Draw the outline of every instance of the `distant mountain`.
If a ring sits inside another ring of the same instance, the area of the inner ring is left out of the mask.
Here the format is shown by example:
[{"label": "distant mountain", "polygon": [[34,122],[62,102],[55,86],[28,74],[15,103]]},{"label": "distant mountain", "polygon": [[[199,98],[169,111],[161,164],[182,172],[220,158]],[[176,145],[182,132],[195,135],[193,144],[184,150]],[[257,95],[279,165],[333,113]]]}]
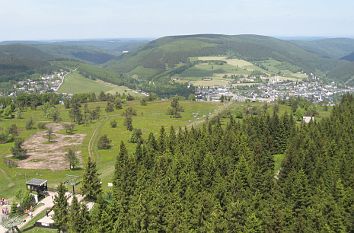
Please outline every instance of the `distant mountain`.
[{"label": "distant mountain", "polygon": [[57,45],[68,46],[72,46],[88,48],[93,48],[102,52],[111,54],[115,56],[117,56],[121,55],[123,51],[135,52],[138,49],[144,45],[151,41],[152,40],[144,39],[107,39],[105,40],[92,40],[70,41],[65,41],[52,43],[52,44]]},{"label": "distant mountain", "polygon": [[95,40],[73,41],[10,41],[0,42],[0,82],[14,80],[18,80],[29,77],[30,75],[38,73],[46,73],[59,68],[52,65],[52,60],[75,60],[93,64],[103,64],[113,59],[117,59],[125,51],[134,52],[141,46],[147,43],[147,39],[115,39],[113,40]]},{"label": "distant mountain", "polygon": [[18,44],[30,46],[38,49],[45,53],[49,54],[55,58],[60,59],[72,59],[79,60],[95,64],[100,64],[105,63],[112,59],[116,58],[121,55],[125,51],[133,52],[148,42],[146,39],[114,39],[110,40],[95,40],[61,41],[9,41],[1,42],[0,45],[11,45]]},{"label": "distant mountain", "polygon": [[46,70],[51,66],[49,61],[54,58],[53,56],[43,52],[40,50],[31,46],[25,45],[15,44],[10,45],[0,45],[0,81],[7,81],[13,79],[18,79],[25,75],[33,74],[36,70]]},{"label": "distant mountain", "polygon": [[316,53],[308,51],[295,43],[270,37],[254,35],[237,35],[233,36],[225,35],[212,35],[194,35],[166,37],[154,40],[135,52],[111,61],[107,63],[106,67],[113,69],[119,72],[124,72],[132,74],[136,72],[149,77],[153,77],[158,74],[167,70],[175,67],[179,64],[184,64],[188,63],[190,57],[203,56],[225,55],[239,58],[250,61],[256,61],[270,59],[270,58],[296,66],[306,72],[320,73],[323,75],[336,67],[342,62],[337,59],[331,58],[326,58]]},{"label": "distant mountain", "polygon": [[[170,74],[177,74],[192,65],[191,58],[199,56],[224,56],[243,59],[254,63],[270,59],[279,61],[286,66],[290,66],[299,71],[315,73],[321,77],[344,82],[352,77],[354,73],[351,61],[353,56],[354,46],[353,39],[325,39],[309,41],[290,41],[256,35],[232,35],[203,34],[199,35],[171,36],[147,42],[147,40],[111,40],[39,42],[20,42],[23,44],[17,44],[13,42],[0,42],[0,81],[7,81],[15,79],[20,79],[34,73],[48,72],[58,67],[53,66],[53,60],[74,60],[94,64],[113,72],[120,78],[122,73],[128,79],[133,77],[137,81],[144,79],[157,79],[168,82]],[[121,53],[126,50],[129,53]],[[113,75],[111,79],[117,76]]]},{"label": "distant mountain", "polygon": [[324,57],[338,59],[343,57],[349,54],[350,53],[354,52],[354,39],[344,38],[334,38],[332,39],[324,39],[308,41],[299,40],[293,41],[292,42],[303,48],[308,51],[312,52]]},{"label": "distant mountain", "polygon": [[349,85],[354,85],[354,62],[351,62],[345,61],[332,70],[326,75],[329,77],[331,77],[332,80],[334,80],[345,83]]},{"label": "distant mountain", "polygon": [[341,58],[342,60],[353,61],[354,61],[354,52]]},{"label": "distant mountain", "polygon": [[37,45],[33,45],[33,47],[37,48],[42,51],[51,55],[58,59],[72,59],[79,60],[95,64],[101,64],[107,62],[112,59],[116,58],[117,57],[109,53],[103,52],[102,50],[95,48],[91,47],[79,46],[66,45],[58,44],[39,44]]}]

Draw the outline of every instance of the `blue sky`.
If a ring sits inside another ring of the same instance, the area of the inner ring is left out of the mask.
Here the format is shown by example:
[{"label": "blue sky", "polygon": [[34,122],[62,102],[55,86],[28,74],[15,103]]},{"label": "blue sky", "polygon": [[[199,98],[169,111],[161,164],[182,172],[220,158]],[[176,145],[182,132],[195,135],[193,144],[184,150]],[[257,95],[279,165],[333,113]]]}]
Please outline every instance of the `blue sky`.
[{"label": "blue sky", "polygon": [[354,37],[354,0],[348,0],[174,0],[39,0],[0,0],[0,40],[79,39],[137,37],[152,38],[169,35],[194,34],[203,33],[242,34],[259,34],[273,36],[303,36],[336,37]]}]

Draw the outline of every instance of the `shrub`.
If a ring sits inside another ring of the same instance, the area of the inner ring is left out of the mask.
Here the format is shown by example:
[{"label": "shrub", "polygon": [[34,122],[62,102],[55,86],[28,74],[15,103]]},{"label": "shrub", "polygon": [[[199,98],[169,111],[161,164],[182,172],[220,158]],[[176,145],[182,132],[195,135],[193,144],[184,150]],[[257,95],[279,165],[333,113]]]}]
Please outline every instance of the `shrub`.
[{"label": "shrub", "polygon": [[14,157],[18,159],[25,159],[27,157],[26,152],[26,150],[22,148],[22,147],[24,140],[19,138],[15,140],[15,143],[11,150]]},{"label": "shrub", "polygon": [[19,132],[18,134],[18,128],[16,124],[12,124],[8,129],[8,134],[10,134],[14,136],[18,136]]},{"label": "shrub", "polygon": [[33,129],[34,123],[33,119],[31,118],[28,120],[27,120],[25,128],[27,129],[25,130],[29,130]]},{"label": "shrub", "polygon": [[136,110],[131,107],[129,107],[124,111],[123,115],[127,117],[128,116],[136,116],[137,114]]},{"label": "shrub", "polygon": [[114,110],[114,103],[109,101],[109,103],[108,101],[105,109],[106,112],[113,112]]},{"label": "shrub", "polygon": [[73,134],[74,129],[75,125],[76,124],[70,123],[66,123],[68,124],[64,124],[64,128],[65,128],[67,134]]},{"label": "shrub", "polygon": [[117,121],[116,120],[112,120],[110,123],[112,128],[116,128],[117,126]]},{"label": "shrub", "polygon": [[98,141],[98,146],[97,144],[98,149],[110,149],[111,147],[111,141],[108,137],[107,135],[104,135],[100,137]]},{"label": "shrub", "polygon": [[127,130],[132,131],[133,129],[132,117],[129,115],[128,114],[125,118],[124,124],[127,128]]},{"label": "shrub", "polygon": [[42,122],[38,122],[37,127],[40,129],[46,129],[46,123]]},{"label": "shrub", "polygon": [[135,129],[134,128],[133,133],[129,141],[129,142],[134,143],[142,143],[143,141],[142,137],[142,133],[141,129]]},{"label": "shrub", "polygon": [[146,106],[147,104],[146,98],[145,100],[144,98],[140,100],[140,104],[143,106]]},{"label": "shrub", "polygon": [[14,139],[13,135],[6,133],[0,133],[0,144],[3,144],[8,143],[13,141]]}]

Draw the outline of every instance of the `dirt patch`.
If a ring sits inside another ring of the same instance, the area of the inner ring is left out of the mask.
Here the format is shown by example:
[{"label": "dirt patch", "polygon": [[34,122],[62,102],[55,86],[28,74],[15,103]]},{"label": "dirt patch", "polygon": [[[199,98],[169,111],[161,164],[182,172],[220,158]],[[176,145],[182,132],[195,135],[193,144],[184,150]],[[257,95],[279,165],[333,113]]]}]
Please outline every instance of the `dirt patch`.
[{"label": "dirt patch", "polygon": [[49,143],[48,142],[45,130],[32,135],[29,139],[24,142],[23,147],[27,150],[28,158],[24,160],[19,161],[17,164],[18,167],[28,169],[41,169],[60,170],[69,169],[69,164],[65,155],[69,147],[70,148],[74,148],[77,152],[78,156],[81,157],[81,151],[79,151],[80,146],[84,140],[85,134],[78,134],[68,135],[60,134],[57,132],[64,129],[63,125],[56,123],[50,123],[45,126],[52,128],[53,132],[53,141]]}]

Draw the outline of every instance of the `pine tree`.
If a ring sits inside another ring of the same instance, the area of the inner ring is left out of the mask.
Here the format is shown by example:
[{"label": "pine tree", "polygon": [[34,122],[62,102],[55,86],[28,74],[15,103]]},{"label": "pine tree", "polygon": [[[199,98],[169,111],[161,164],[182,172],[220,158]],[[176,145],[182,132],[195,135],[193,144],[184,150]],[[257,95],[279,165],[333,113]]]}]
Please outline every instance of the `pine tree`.
[{"label": "pine tree", "polygon": [[133,123],[132,116],[130,115],[126,115],[125,118],[124,125],[126,126],[127,130],[132,131],[133,129],[133,125],[132,121]]},{"label": "pine tree", "polygon": [[63,183],[60,183],[58,187],[57,188],[57,194],[54,199],[54,205],[53,209],[54,211],[54,215],[53,219],[55,223],[58,227],[58,230],[64,232],[67,230],[68,226],[68,205],[67,200],[65,195],[66,191],[66,189]]},{"label": "pine tree", "polygon": [[123,141],[121,141],[119,154],[118,155],[116,160],[114,176],[113,184],[116,189],[122,189],[123,183],[125,182],[123,178],[123,174],[127,165],[128,161],[128,152],[125,145]]},{"label": "pine tree", "polygon": [[91,226],[91,221],[90,214],[87,207],[85,203],[81,203],[80,205],[79,220],[78,224],[79,226],[79,230],[78,232],[82,233],[89,232],[89,230]]},{"label": "pine tree", "polygon": [[160,152],[164,152],[166,149],[166,135],[165,128],[162,126],[160,130],[159,141],[159,148]]},{"label": "pine tree", "polygon": [[85,196],[86,199],[91,200],[96,200],[99,195],[100,195],[102,191],[101,188],[101,184],[98,176],[99,176],[97,172],[96,164],[89,156],[88,160],[83,177],[82,192]]},{"label": "pine tree", "polygon": [[80,224],[80,217],[81,219],[80,212],[80,205],[79,205],[77,197],[74,195],[72,199],[72,200],[69,213],[69,226],[70,232],[80,232],[82,226]]},{"label": "pine tree", "polygon": [[175,130],[173,126],[171,126],[168,141],[168,147],[171,153],[174,153],[176,143],[177,137],[176,139],[176,134]]}]

